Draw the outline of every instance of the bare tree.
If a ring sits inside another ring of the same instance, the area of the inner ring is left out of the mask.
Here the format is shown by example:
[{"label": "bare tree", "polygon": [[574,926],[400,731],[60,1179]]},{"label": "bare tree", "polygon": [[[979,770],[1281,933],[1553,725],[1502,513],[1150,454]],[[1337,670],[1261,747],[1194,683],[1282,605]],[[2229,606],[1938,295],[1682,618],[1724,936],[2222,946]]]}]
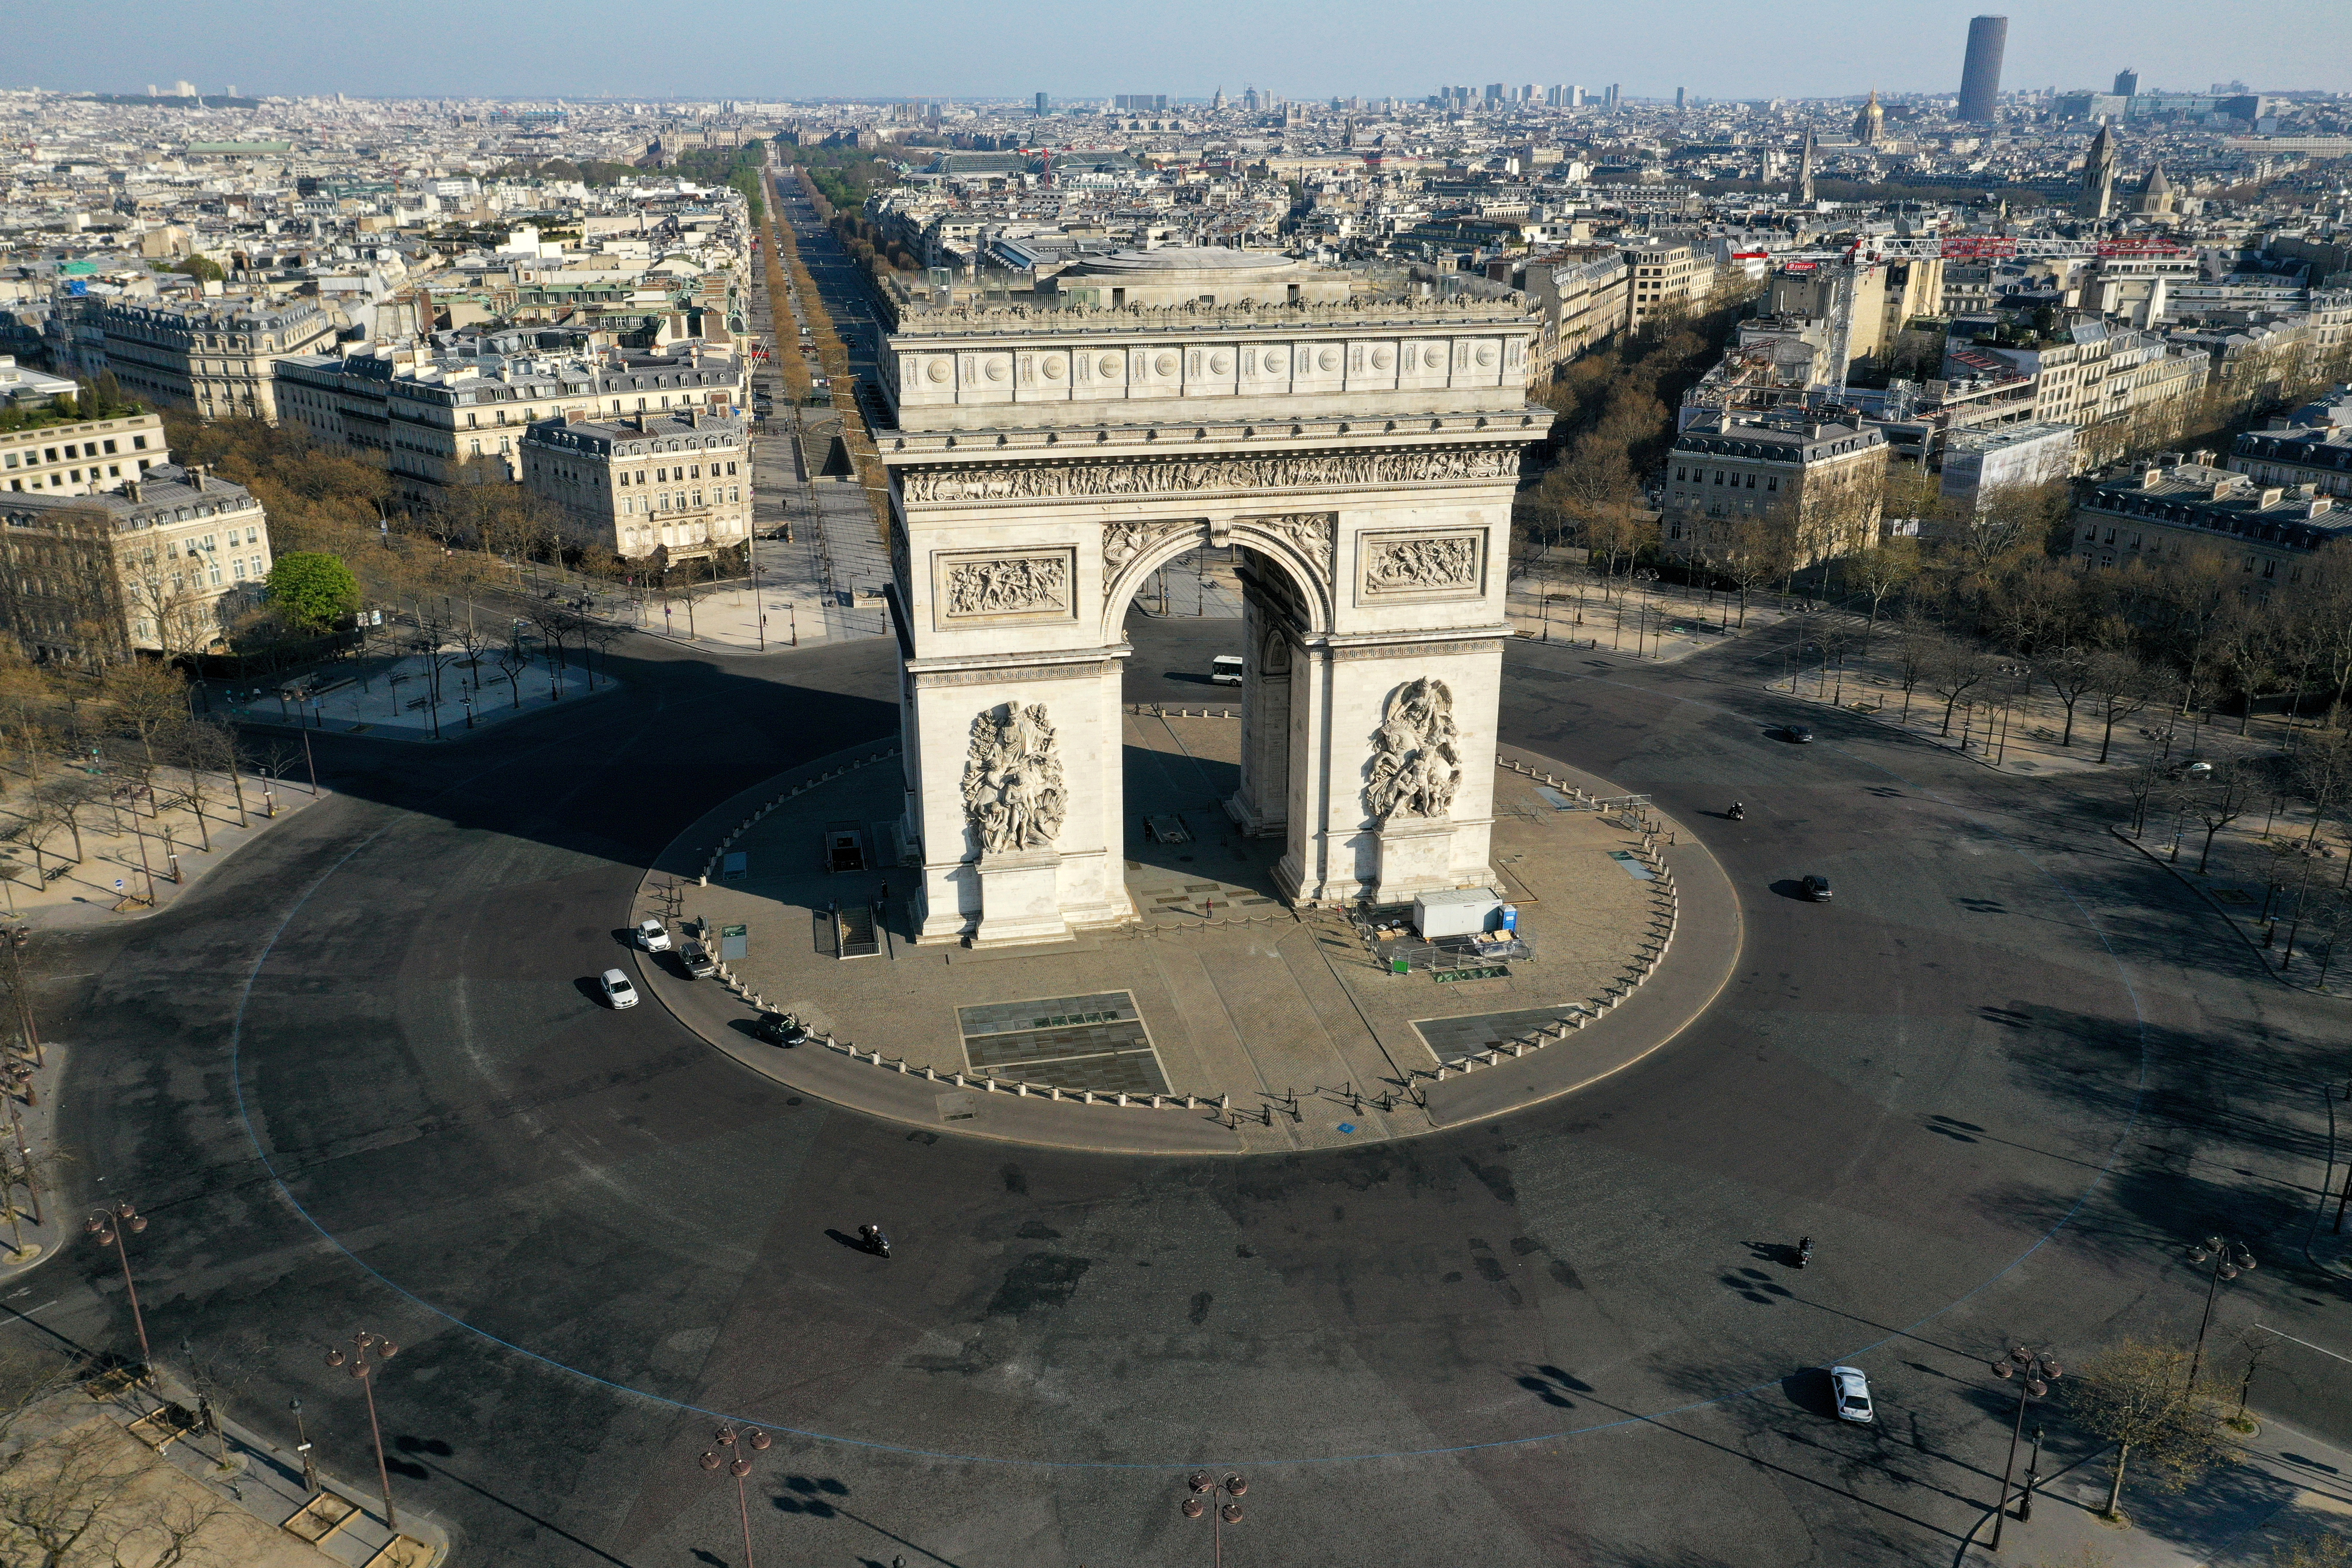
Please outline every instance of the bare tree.
[{"label": "bare tree", "polygon": [[2198,868],[2199,875],[2206,872],[2212,843],[2218,833],[2243,816],[2259,792],[2258,782],[2250,771],[2233,761],[2220,764],[2203,785],[2189,794],[2189,808],[2207,831]]},{"label": "bare tree", "polygon": [[2127,1466],[2136,1458],[2158,1489],[2179,1490],[2218,1460],[2225,1451],[2219,1414],[2201,1391],[2189,1385],[2190,1354],[2177,1346],[2128,1340],[2098,1353],[2078,1368],[2067,1386],[2067,1407],[2077,1422],[2092,1433],[2117,1445],[2111,1487],[2104,1514],[2117,1518]]},{"label": "bare tree", "polygon": [[1948,735],[1953,713],[1962,698],[1998,672],[1998,660],[1980,648],[1947,639],[1935,654],[1927,670],[1930,689],[1946,702],[1940,733]]},{"label": "bare tree", "polygon": [[2064,648],[2038,662],[2037,670],[2062,703],[2065,712],[2061,745],[2071,747],[2079,701],[2099,683],[2098,662],[2102,656],[2097,650]]},{"label": "bare tree", "polygon": [[1888,538],[1849,558],[1844,566],[1844,582],[1869,599],[1870,613],[1863,647],[1867,650],[1885,600],[1917,578],[1922,566],[1916,540],[1906,537]]},{"label": "bare tree", "polygon": [[70,834],[74,848],[74,859],[79,862],[85,858],[81,837],[82,819],[86,813],[103,803],[107,791],[86,774],[67,774],[41,785],[35,793],[36,808],[46,811]]},{"label": "bare tree", "polygon": [[2158,682],[2139,661],[2127,653],[2115,649],[2103,649],[2090,660],[2091,690],[2097,703],[2096,711],[2104,725],[2098,763],[2107,763],[2116,723],[2144,710],[2158,692]]}]

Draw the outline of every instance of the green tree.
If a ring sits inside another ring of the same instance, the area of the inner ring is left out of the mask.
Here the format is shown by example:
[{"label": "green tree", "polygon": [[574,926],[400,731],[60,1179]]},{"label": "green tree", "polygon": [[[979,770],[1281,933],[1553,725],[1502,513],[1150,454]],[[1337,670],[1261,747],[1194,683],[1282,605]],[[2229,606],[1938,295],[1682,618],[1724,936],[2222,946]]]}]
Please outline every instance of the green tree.
[{"label": "green tree", "polygon": [[358,608],[361,595],[357,580],[341,557],[324,553],[299,552],[278,557],[267,579],[267,598],[291,627],[317,634],[328,630]]}]

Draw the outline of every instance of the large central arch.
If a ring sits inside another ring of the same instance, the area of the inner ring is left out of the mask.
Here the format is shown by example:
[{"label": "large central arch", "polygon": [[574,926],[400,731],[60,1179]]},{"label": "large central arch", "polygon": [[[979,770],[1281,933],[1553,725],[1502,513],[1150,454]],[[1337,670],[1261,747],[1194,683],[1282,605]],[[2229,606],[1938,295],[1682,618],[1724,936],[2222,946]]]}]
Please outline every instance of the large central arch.
[{"label": "large central arch", "polygon": [[887,342],[883,371],[900,424],[878,436],[890,477],[897,604],[903,655],[901,858],[917,861],[916,939],[991,945],[1046,941],[1135,918],[1124,874],[1123,618],[1139,585],[1167,562],[1201,546],[1245,548],[1242,781],[1226,807],[1246,832],[1284,837],[1276,883],[1295,901],[1336,902],[1486,883],[1510,510],[1523,447],[1543,433],[1523,403],[1528,321],[1515,304],[1476,301],[1266,308],[1188,303],[1175,310],[949,310],[904,318]]}]

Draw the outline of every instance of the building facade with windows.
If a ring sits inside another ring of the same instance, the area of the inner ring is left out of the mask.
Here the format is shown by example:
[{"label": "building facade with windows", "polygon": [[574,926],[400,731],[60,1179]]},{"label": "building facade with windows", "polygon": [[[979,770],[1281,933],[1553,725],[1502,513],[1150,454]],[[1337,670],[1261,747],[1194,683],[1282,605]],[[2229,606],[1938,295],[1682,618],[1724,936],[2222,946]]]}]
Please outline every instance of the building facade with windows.
[{"label": "building facade with windows", "polygon": [[228,622],[240,602],[257,600],[272,558],[264,509],[248,489],[213,476],[201,466],[160,465],[113,490],[80,495],[48,491],[0,494],[0,628],[14,633],[36,657],[80,662],[144,651],[169,657],[213,651],[224,646]]},{"label": "building facade with windows", "polygon": [[1529,380],[1538,384],[1556,367],[1610,340],[1628,325],[1632,273],[1622,252],[1613,247],[1584,247],[1530,260],[1525,271],[1525,292],[1543,309],[1544,330],[1530,351]]},{"label": "building facade with windows", "polygon": [[110,418],[55,425],[0,434],[0,489],[16,492],[88,494],[116,489],[170,459],[161,416],[149,412]]},{"label": "building facade with windows", "polygon": [[644,354],[566,355],[489,354],[404,362],[375,354],[297,356],[278,367],[283,416],[300,425],[321,443],[379,451],[401,499],[411,505],[430,505],[443,486],[521,479],[520,442],[532,425],[559,416],[574,421],[612,420],[641,414],[657,417],[691,409],[722,417],[747,406],[747,361],[691,352],[684,355]]},{"label": "building facade with windows", "polygon": [[2336,540],[2352,537],[2352,510],[2307,487],[2266,486],[2247,475],[2174,458],[2120,468],[2084,489],[2075,507],[2072,560],[2081,569],[2181,563],[2201,555],[2231,568],[2245,596],[2264,603],[2279,591],[2300,588],[2315,580],[2315,552]]},{"label": "building facade with windows", "polygon": [[207,419],[237,416],[278,422],[275,363],[285,356],[314,351],[336,338],[336,321],[313,300],[267,302],[226,300],[183,303],[110,301],[99,306],[90,318],[104,334],[106,364],[126,392],[168,406],[193,409]]},{"label": "building facade with windows", "polygon": [[1661,548],[1684,561],[1701,564],[1767,542],[1798,569],[1863,550],[1876,541],[1888,447],[1881,430],[1827,422],[1801,410],[1748,417],[1726,415],[1684,431],[1669,454],[1661,517]]},{"label": "building facade with windows", "polygon": [[2260,485],[2308,486],[2317,493],[2352,500],[2352,426],[2335,426],[2242,433],[2236,438],[2227,465],[2231,471],[2250,476]]},{"label": "building facade with windows", "polygon": [[623,558],[664,567],[747,543],[751,535],[752,479],[747,427],[742,417],[688,407],[667,414],[653,412],[611,420],[572,420],[561,416],[531,426],[521,437],[522,482],[530,493],[558,509],[567,537],[583,545],[605,549]]},{"label": "building facade with windows", "polygon": [[1647,237],[1627,241],[1622,248],[1629,273],[1629,320],[1636,330],[1656,315],[1692,308],[1706,297],[1712,286],[1714,271],[1711,256],[1703,256],[1693,243],[1667,238]]}]

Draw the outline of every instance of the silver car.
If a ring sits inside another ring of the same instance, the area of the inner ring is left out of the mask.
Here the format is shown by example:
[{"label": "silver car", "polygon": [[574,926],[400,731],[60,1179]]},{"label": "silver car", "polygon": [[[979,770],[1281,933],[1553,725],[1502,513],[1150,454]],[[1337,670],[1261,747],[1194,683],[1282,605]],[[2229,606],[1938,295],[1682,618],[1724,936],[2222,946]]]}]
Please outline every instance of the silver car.
[{"label": "silver car", "polygon": [[616,1010],[633,1007],[638,1004],[638,994],[625,974],[620,969],[608,969],[599,976],[599,984],[604,997],[610,1006]]},{"label": "silver car", "polygon": [[1837,1415],[1843,1420],[1867,1425],[1874,1422],[1874,1411],[1866,1376],[1859,1368],[1841,1365],[1829,1368]]},{"label": "silver car", "polygon": [[637,942],[646,952],[658,952],[671,951],[672,940],[665,926],[658,919],[649,918],[641,922],[635,929]]}]

